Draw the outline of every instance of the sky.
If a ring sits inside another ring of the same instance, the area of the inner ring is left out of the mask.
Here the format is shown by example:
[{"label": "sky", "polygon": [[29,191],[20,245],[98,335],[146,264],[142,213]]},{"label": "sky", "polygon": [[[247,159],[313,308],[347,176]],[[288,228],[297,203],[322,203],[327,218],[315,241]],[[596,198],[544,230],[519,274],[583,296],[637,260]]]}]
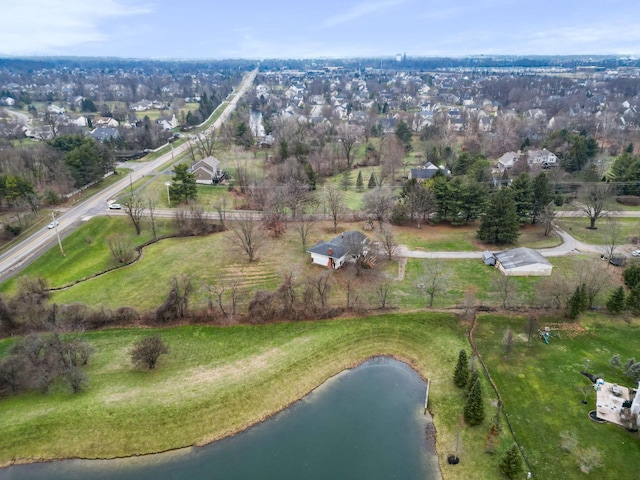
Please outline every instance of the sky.
[{"label": "sky", "polygon": [[0,24],[0,56],[87,56],[164,59],[293,58],[380,57],[405,53],[409,56],[527,55],[616,55],[637,57],[640,53],[640,29],[636,26],[640,13],[640,2],[631,0],[316,0],[311,2],[284,0],[273,2],[252,0],[23,0],[10,0],[2,8]]}]

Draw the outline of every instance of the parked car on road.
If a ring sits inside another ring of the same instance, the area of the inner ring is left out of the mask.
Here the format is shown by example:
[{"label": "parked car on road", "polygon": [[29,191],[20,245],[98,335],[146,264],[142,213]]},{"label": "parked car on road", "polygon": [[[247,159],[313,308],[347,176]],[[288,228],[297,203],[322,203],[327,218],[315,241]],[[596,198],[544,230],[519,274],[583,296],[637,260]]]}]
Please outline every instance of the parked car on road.
[{"label": "parked car on road", "polygon": [[122,208],[123,207],[119,204],[117,203],[113,203],[109,205],[109,209],[113,209],[118,210]]},{"label": "parked car on road", "polygon": [[632,256],[636,257],[640,257],[640,250],[636,250],[632,252]]}]

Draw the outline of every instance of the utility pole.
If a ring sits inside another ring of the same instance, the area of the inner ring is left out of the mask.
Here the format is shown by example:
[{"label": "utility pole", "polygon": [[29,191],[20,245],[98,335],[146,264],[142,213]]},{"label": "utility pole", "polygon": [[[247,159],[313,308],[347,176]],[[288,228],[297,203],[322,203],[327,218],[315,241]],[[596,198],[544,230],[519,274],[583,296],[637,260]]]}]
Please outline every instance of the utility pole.
[{"label": "utility pole", "polygon": [[57,226],[57,222],[55,221],[55,217],[53,212],[51,212],[51,216],[55,231],[60,251],[62,256],[66,256],[63,249]]}]

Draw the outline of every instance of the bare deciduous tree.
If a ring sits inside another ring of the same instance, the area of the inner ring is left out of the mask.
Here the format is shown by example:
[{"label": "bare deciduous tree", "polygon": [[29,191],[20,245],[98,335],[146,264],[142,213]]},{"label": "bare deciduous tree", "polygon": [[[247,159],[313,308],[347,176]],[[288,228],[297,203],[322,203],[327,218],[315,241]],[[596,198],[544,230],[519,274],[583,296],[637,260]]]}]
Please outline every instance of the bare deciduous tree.
[{"label": "bare deciduous tree", "polygon": [[621,222],[611,218],[607,218],[605,225],[605,238],[604,253],[609,260],[614,256],[617,249],[624,244],[624,231]]},{"label": "bare deciduous tree", "polygon": [[337,230],[337,224],[339,215],[341,214],[344,208],[344,194],[338,187],[333,184],[327,184],[323,189],[323,199],[325,207],[329,212],[333,220],[333,228],[334,234]]},{"label": "bare deciduous tree", "polygon": [[307,251],[308,239],[310,234],[314,226],[314,223],[311,216],[303,214],[300,220],[296,225],[296,229],[299,234],[301,242],[302,251]]},{"label": "bare deciduous tree", "polygon": [[130,218],[134,226],[137,235],[140,235],[142,227],[142,222],[144,215],[145,207],[145,203],[144,199],[136,197],[137,196],[133,195],[127,198],[126,198],[123,204],[125,211]]},{"label": "bare deciduous tree", "polygon": [[578,197],[579,205],[580,210],[586,214],[590,221],[589,229],[596,229],[595,224],[598,219],[609,214],[605,207],[615,194],[615,188],[611,183],[597,182],[593,182],[585,185],[581,190]]},{"label": "bare deciduous tree", "polygon": [[147,197],[147,208],[149,213],[148,217],[150,226],[152,230],[152,235],[155,240],[157,236],[156,202],[152,199]]},{"label": "bare deciduous tree", "polygon": [[499,297],[501,303],[501,307],[505,309],[509,307],[513,301],[515,297],[515,290],[516,292],[515,283],[511,276],[503,275],[502,274],[494,279],[493,284],[495,290]]},{"label": "bare deciduous tree", "polygon": [[425,260],[423,267],[424,271],[424,280],[423,282],[425,286],[424,290],[429,300],[428,307],[432,308],[435,296],[444,290],[446,286],[447,280],[445,273],[443,262],[438,258],[430,258]]},{"label": "bare deciduous tree", "polygon": [[380,276],[375,278],[373,290],[374,289],[375,298],[376,298],[381,309],[386,309],[389,305],[389,297],[392,286],[392,279]]},{"label": "bare deciduous tree", "polygon": [[378,222],[380,226],[387,220],[393,207],[394,201],[392,191],[388,188],[379,186],[367,192],[363,197],[364,208],[366,212],[374,217]]},{"label": "bare deciduous tree", "polygon": [[377,235],[379,244],[381,245],[382,249],[388,260],[392,260],[396,255],[398,250],[398,246],[393,228],[389,223],[383,223],[379,229]]},{"label": "bare deciduous tree", "polygon": [[230,227],[231,233],[231,240],[233,245],[237,251],[247,256],[250,264],[258,259],[258,255],[265,242],[266,236],[260,221],[249,215],[232,223]]},{"label": "bare deciduous tree", "polygon": [[341,124],[337,129],[337,137],[340,148],[345,157],[346,165],[349,170],[352,167],[354,147],[358,141],[358,137],[355,129],[353,126],[346,124]]},{"label": "bare deciduous tree", "polygon": [[325,271],[318,275],[308,278],[307,282],[311,288],[315,296],[318,300],[322,309],[325,309],[328,305],[330,295],[332,286],[332,271]]},{"label": "bare deciduous tree", "polygon": [[548,236],[554,226],[557,215],[557,210],[552,201],[543,208],[538,217],[540,225],[544,226],[544,235]]},{"label": "bare deciduous tree", "polygon": [[150,369],[154,369],[160,356],[164,354],[169,354],[169,347],[164,343],[159,335],[153,335],[151,336],[145,337],[135,343],[131,351],[131,361],[136,365],[143,365]]},{"label": "bare deciduous tree", "polygon": [[128,264],[134,259],[134,250],[129,239],[123,235],[117,234],[106,238],[107,243],[113,259],[120,264]]}]

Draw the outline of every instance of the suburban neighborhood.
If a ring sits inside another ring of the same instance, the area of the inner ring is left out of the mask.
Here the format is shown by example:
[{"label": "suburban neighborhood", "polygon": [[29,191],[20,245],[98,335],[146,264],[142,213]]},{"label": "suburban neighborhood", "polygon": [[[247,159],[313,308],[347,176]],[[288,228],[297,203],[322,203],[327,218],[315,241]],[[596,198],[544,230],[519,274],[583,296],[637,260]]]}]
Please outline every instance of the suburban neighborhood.
[{"label": "suburban neighborhood", "polygon": [[381,59],[191,61],[34,59],[0,58],[0,408],[0,430],[8,433],[0,448],[0,474],[29,474],[33,462],[139,456],[217,442],[297,407],[339,376],[395,360],[418,375],[421,448],[428,443],[432,478],[609,478],[634,478],[637,469],[640,415],[640,194],[640,62],[624,57],[478,57],[445,59],[399,56]]}]

